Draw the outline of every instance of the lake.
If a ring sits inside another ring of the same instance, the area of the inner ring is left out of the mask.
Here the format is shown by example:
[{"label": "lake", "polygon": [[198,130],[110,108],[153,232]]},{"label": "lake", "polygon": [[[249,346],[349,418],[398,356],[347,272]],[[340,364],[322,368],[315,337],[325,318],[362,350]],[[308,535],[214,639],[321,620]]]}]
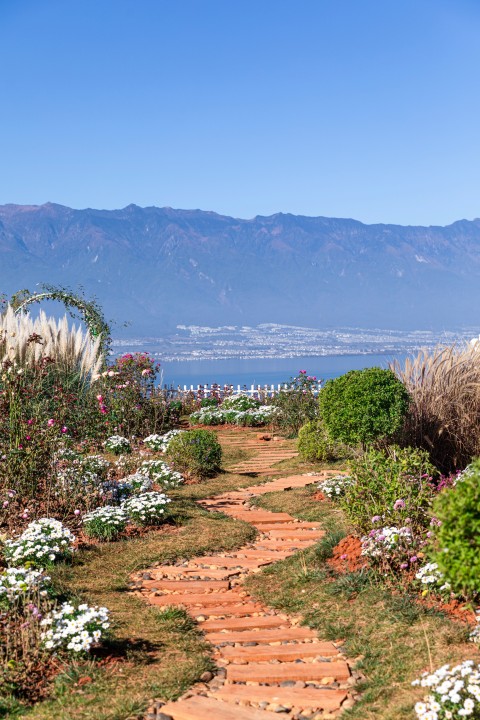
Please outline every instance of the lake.
[{"label": "lake", "polygon": [[406,355],[377,354],[338,355],[315,357],[302,357],[273,359],[267,358],[253,359],[200,360],[161,362],[162,373],[158,383],[177,386],[219,383],[221,385],[228,384],[249,386],[253,385],[277,384],[287,381],[301,370],[306,370],[307,374],[325,380],[337,377],[351,370],[362,369],[375,366],[386,367],[393,358],[404,360]]}]

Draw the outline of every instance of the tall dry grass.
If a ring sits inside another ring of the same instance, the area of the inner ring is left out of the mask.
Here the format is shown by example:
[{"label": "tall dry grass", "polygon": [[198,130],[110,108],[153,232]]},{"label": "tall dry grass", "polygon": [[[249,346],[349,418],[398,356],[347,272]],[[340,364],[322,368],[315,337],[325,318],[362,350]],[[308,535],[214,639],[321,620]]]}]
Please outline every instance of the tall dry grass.
[{"label": "tall dry grass", "polygon": [[480,345],[463,346],[440,346],[432,350],[422,350],[415,358],[407,359],[403,366],[397,361],[391,364],[391,368],[405,385],[411,397],[411,405],[402,434],[402,443],[423,448],[429,451],[433,463],[444,473],[464,468],[475,457],[480,455]]},{"label": "tall dry grass", "polygon": [[81,327],[69,326],[67,316],[58,321],[41,311],[35,320],[28,314],[16,314],[10,305],[0,317],[0,362],[10,361],[21,368],[32,367],[46,357],[53,359],[58,368],[67,373],[76,373],[83,379],[96,379],[100,371],[102,363],[100,338],[94,340]]}]

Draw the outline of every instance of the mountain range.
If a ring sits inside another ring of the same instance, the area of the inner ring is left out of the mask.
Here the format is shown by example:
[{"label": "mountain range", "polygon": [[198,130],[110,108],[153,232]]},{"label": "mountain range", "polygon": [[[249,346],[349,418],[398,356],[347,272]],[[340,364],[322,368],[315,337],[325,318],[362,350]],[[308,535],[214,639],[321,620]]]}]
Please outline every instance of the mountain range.
[{"label": "mountain range", "polygon": [[173,330],[178,324],[217,325],[246,325],[264,323],[298,324],[314,327],[352,326],[409,329],[423,328],[440,329],[479,324],[480,278],[480,219],[462,220],[447,226],[405,226],[385,224],[368,225],[352,219],[300,216],[281,213],[244,220],[199,210],[129,206],[119,210],[74,209],[49,202],[40,206],[0,205],[0,291],[10,294],[24,287],[34,291],[39,283],[59,284],[74,289],[80,285],[101,301],[107,317],[130,324],[124,331],[118,324],[114,333],[134,336],[153,335]]}]

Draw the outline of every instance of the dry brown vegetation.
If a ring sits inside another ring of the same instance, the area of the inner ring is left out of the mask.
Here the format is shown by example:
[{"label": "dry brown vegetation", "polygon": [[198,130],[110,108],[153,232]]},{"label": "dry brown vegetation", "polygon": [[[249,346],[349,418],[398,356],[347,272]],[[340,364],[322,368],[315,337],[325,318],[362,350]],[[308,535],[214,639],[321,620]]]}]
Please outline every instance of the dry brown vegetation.
[{"label": "dry brown vegetation", "polygon": [[475,346],[459,347],[454,345],[430,350],[422,350],[414,359],[407,359],[403,366],[397,361],[391,364],[391,368],[405,385],[411,397],[411,405],[402,436],[402,444],[424,448],[429,452],[433,463],[444,473],[464,468],[476,456],[480,455],[480,351]]}]

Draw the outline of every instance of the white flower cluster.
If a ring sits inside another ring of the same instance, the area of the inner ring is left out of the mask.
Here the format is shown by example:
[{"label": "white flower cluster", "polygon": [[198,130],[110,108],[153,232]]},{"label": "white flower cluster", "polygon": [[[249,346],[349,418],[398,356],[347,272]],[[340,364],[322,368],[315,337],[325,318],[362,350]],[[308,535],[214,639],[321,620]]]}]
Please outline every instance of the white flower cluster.
[{"label": "white flower cluster", "polygon": [[7,568],[0,576],[0,607],[7,607],[16,601],[37,592],[43,597],[47,594],[47,588],[49,585],[50,577],[46,576],[41,570],[30,569],[23,567]]},{"label": "white flower cluster", "polygon": [[88,455],[81,459],[81,464],[84,469],[102,477],[106,476],[111,464],[108,460],[101,455]]},{"label": "white flower cluster", "polygon": [[184,431],[175,429],[170,431],[163,435],[154,434],[149,436],[144,439],[144,444],[152,450],[156,452],[166,452],[168,445],[172,438]]},{"label": "white flower cluster", "polygon": [[131,446],[130,441],[126,438],[122,436],[118,435],[112,435],[104,442],[104,446],[106,450],[115,454],[127,453],[131,452]]},{"label": "white flower cluster", "polygon": [[457,720],[470,716],[477,717],[480,709],[480,665],[475,665],[474,661],[468,660],[452,668],[448,664],[443,666],[431,674],[425,673],[418,679],[412,682],[412,685],[430,689],[430,693],[425,697],[423,702],[417,702],[415,706],[415,712],[418,720]]},{"label": "white flower cluster", "polygon": [[140,493],[145,492],[151,490],[152,486],[152,481],[147,474],[139,471],[129,475],[124,478],[120,481],[125,488],[128,487],[130,488],[130,494],[135,493]]},{"label": "white flower cluster", "polygon": [[64,603],[59,609],[53,611],[41,621],[41,626],[49,629],[43,630],[42,637],[45,648],[51,650],[63,649],[75,652],[88,652],[93,644],[99,642],[103,631],[109,628],[108,611],[105,607],[90,607],[86,604],[81,604],[76,608],[68,603]]},{"label": "white flower cluster", "polygon": [[394,526],[389,526],[383,528],[372,530],[368,535],[361,538],[362,549],[361,554],[372,558],[379,557],[383,555],[388,556],[389,552],[393,550],[401,544],[405,544],[410,545],[412,541],[411,530],[407,527],[402,527],[398,528]]},{"label": "white flower cluster", "polygon": [[57,477],[61,489],[64,493],[79,491],[84,491],[89,493],[101,491],[101,481],[99,477],[96,473],[89,470],[85,470],[79,466],[72,465],[58,472]]},{"label": "white flower cluster", "polygon": [[438,568],[438,563],[428,563],[421,567],[415,575],[416,579],[420,580],[421,584],[425,585],[429,587],[439,586],[438,588],[438,592],[449,591],[451,587],[449,582],[443,582],[444,576],[442,572]]},{"label": "white flower cluster", "polygon": [[251,409],[256,409],[260,407],[260,401],[257,399],[243,393],[240,393],[229,396],[224,399],[222,404],[222,408],[227,409],[232,409],[241,411],[245,411]]},{"label": "white flower cluster", "polygon": [[41,567],[51,564],[62,557],[70,555],[76,537],[58,520],[51,518],[42,518],[29,524],[23,533],[17,539],[5,541],[5,558],[10,566],[24,565],[28,562],[30,566]]},{"label": "white flower cluster", "polygon": [[191,424],[219,425],[222,424],[233,424],[241,426],[256,426],[269,423],[278,409],[273,406],[263,406],[256,408],[252,408],[244,410],[226,409],[222,408],[215,410],[209,408],[205,408],[197,412],[192,413],[189,419]]},{"label": "white flower cluster", "polygon": [[87,535],[98,535],[98,528],[105,528],[106,531],[112,530],[118,532],[124,529],[127,521],[127,517],[125,511],[120,507],[107,505],[98,508],[84,515],[82,520]]},{"label": "white flower cluster", "polygon": [[470,463],[463,471],[457,475],[454,481],[454,485],[455,485],[460,481],[462,481],[474,475],[475,471]]},{"label": "white flower cluster", "polygon": [[477,624],[476,626],[470,634],[469,637],[470,641],[475,642],[473,643],[479,644],[480,642],[480,610],[477,610],[476,614],[476,618]]},{"label": "white flower cluster", "polygon": [[353,477],[347,476],[339,475],[322,481],[318,486],[319,491],[320,490],[331,499],[337,498],[345,494],[346,489],[354,483]]},{"label": "white flower cluster", "polygon": [[165,494],[156,492],[148,492],[139,495],[133,496],[124,501],[121,506],[131,521],[138,525],[149,525],[158,524],[165,519],[165,509],[170,500]]},{"label": "white flower cluster", "polygon": [[171,469],[169,465],[161,460],[144,460],[139,469],[139,473],[145,473],[154,482],[166,488],[176,488],[184,482],[183,476],[178,472]]}]

